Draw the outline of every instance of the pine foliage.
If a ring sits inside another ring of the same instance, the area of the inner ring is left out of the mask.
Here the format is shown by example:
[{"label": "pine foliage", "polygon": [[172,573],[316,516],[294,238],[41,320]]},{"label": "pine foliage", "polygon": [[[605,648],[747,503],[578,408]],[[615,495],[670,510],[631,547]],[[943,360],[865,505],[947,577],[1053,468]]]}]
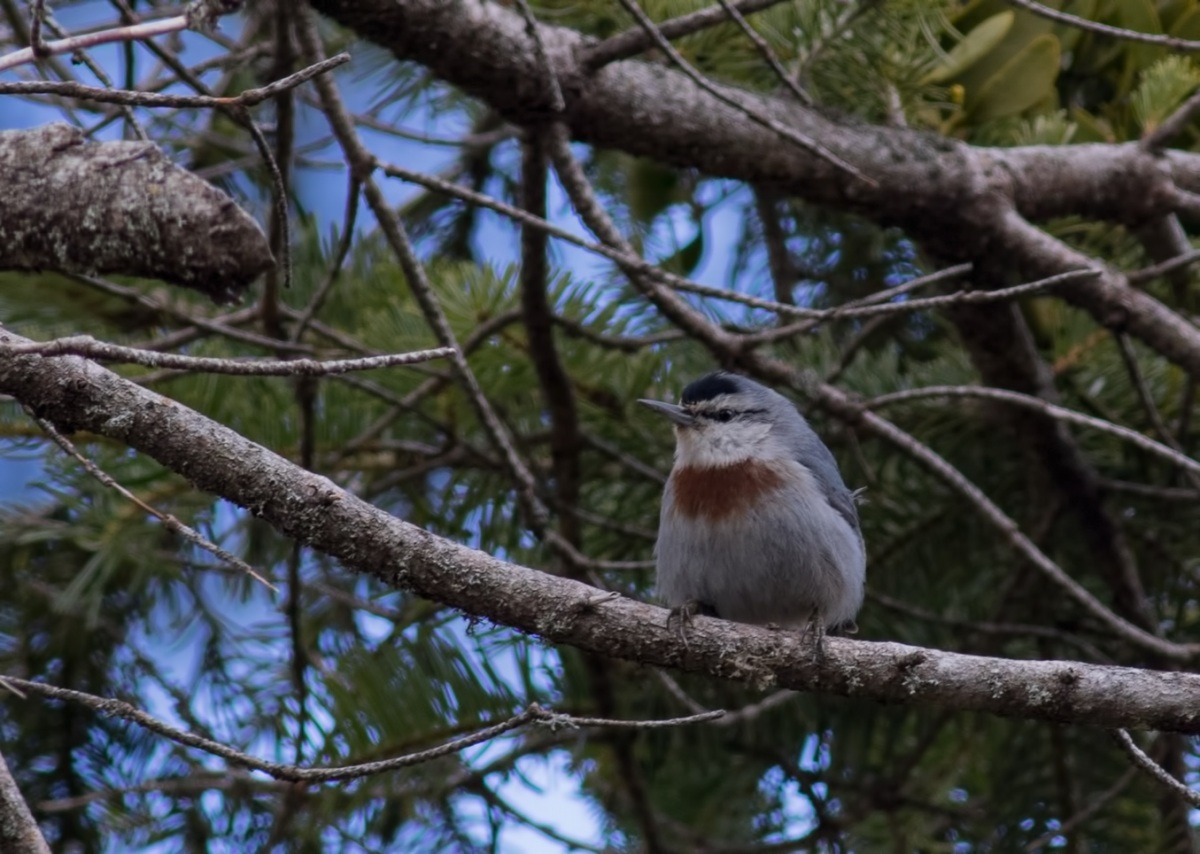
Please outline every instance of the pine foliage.
[{"label": "pine foliage", "polygon": [[[539,763],[564,762],[601,828],[600,850],[644,850],[646,814],[653,816],[665,850],[749,850],[785,839],[811,851],[1018,851],[1048,833],[1068,851],[1159,851],[1173,832],[1159,791],[1138,777],[1068,837],[1053,834],[1125,774],[1126,759],[1094,731],[797,694],[734,726],[671,728],[638,733],[519,731],[480,749],[356,783],[293,790],[68,704],[0,701],[0,733],[6,758],[56,850],[486,850],[493,827],[522,821],[498,794]],[[0,513],[0,671],[131,701],[185,727],[265,757],[324,766],[365,762],[433,747],[538,702],[565,712],[634,720],[688,713],[652,670],[551,646],[358,576],[293,544],[243,510],[205,496],[156,463],[92,435],[71,437],[84,453],[129,490],[247,560],[282,590],[279,596],[218,562],[100,484],[44,437],[16,404],[0,402],[0,451],[39,460],[38,485]],[[789,0],[749,20],[820,108],[861,122],[901,122],[980,144],[1005,146],[1127,141],[1153,130],[1200,86],[1195,61],[1155,48],[1101,39],[986,0]],[[304,382],[119,368],[120,372],[296,461],[303,460],[342,487],[426,530],[527,565],[561,571],[553,552],[530,535],[512,484],[464,392],[437,363]],[[872,556],[860,637],[996,656],[1146,664],[1017,557],[988,524],[914,461],[815,410],[808,412],[853,487],[867,486],[862,528]],[[659,497],[673,448],[668,430],[634,400],[670,396],[713,365],[709,353],[653,311],[607,263],[555,243],[547,295],[558,317],[554,340],[579,413],[579,550],[594,560],[635,565],[597,571],[608,588],[648,600]],[[638,250],[667,268],[755,297],[826,308],[864,297],[937,268],[904,233],[786,198],[772,203],[795,276],[773,284],[758,191],[614,151],[578,149],[607,209]],[[434,292],[478,379],[549,499],[555,493],[549,416],[521,318],[517,229],[500,215],[407,186],[393,198],[415,239]],[[1077,516],[1047,501],[1028,449],[990,401],[929,398],[889,407],[887,417],[960,470],[1101,600],[1112,598]],[[1179,638],[1196,635],[1200,528],[1190,481],[1112,434],[1071,427],[1079,452],[1114,489],[1108,507],[1126,534],[1157,618]],[[357,44],[355,72],[338,79],[373,120],[435,137],[488,136],[480,146],[404,143],[462,185],[516,203],[520,142],[499,117],[418,67]],[[980,373],[946,314],[916,311],[879,321],[839,320],[763,348],[865,398],[923,386],[980,384]],[[36,339],[77,333],[142,347],[221,314],[199,298],[150,282],[118,280],[114,289],[53,274],[0,274],[0,321]],[[389,245],[362,209],[335,283],[301,340],[320,358],[423,349],[436,343]],[[1026,298],[1019,307],[1066,407],[1151,434],[1153,427],[1117,342],[1056,298]],[[242,126],[201,111],[172,113],[147,125],[152,137],[266,218],[270,183]],[[290,325],[340,264],[341,206],[303,157],[296,165],[292,288],[280,296]],[[781,95],[780,82],[733,23],[677,40],[680,53],[720,83]],[[1195,452],[1195,394],[1183,372],[1134,344],[1146,393],[1185,451]],[[1194,37],[1200,15],[1196,2],[1074,2],[1049,4],[1099,22]],[[1137,238],[1120,226],[1060,219],[1046,229],[1079,250],[1126,270],[1152,263]],[[604,38],[635,24],[612,0],[532,3],[539,20]],[[770,689],[667,674],[703,707],[737,709],[762,701]],[[196,334],[176,348],[195,356],[268,356],[267,348],[221,335]],[[688,296],[729,328],[773,328],[769,312]],[[707,6],[698,0],[654,0],[640,5],[658,22]],[[270,76],[263,57],[223,81],[233,93]],[[1149,291],[1179,311],[1194,310],[1185,289],[1155,281]],[[268,44],[269,18],[249,11],[241,25]],[[552,192],[552,218],[569,222],[565,202]],[[331,53],[351,36],[327,26]],[[297,101],[305,124],[321,113]],[[299,637],[287,610],[297,596]]]}]

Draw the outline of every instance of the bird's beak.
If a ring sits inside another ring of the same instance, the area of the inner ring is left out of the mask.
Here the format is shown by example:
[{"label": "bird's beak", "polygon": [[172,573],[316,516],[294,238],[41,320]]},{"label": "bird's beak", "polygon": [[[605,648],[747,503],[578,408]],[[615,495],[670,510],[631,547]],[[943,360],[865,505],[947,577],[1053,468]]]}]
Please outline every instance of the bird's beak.
[{"label": "bird's beak", "polygon": [[639,399],[637,402],[665,416],[677,424],[683,426],[693,426],[695,422],[695,417],[678,405],[661,401],[645,399]]}]

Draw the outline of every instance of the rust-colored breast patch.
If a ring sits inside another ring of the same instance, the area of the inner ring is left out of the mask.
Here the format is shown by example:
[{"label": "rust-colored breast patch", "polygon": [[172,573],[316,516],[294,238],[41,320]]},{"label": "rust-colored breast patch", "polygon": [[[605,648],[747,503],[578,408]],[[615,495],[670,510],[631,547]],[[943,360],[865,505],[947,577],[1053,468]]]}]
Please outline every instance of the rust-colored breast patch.
[{"label": "rust-colored breast patch", "polygon": [[784,479],[774,466],[758,462],[746,461],[733,465],[707,468],[687,467],[677,469],[671,474],[676,512],[686,517],[717,521],[753,504],[760,498],[773,492],[782,486]]}]

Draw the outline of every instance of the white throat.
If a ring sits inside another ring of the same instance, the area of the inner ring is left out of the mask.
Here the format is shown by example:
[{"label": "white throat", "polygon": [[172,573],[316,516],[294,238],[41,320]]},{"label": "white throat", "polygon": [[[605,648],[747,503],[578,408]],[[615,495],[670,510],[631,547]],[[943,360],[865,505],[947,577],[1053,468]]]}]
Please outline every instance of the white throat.
[{"label": "white throat", "polygon": [[703,468],[714,468],[730,466],[750,459],[765,460],[779,457],[772,438],[770,425],[759,422],[734,422],[730,423],[706,423],[693,427],[676,427],[675,462],[677,466]]}]

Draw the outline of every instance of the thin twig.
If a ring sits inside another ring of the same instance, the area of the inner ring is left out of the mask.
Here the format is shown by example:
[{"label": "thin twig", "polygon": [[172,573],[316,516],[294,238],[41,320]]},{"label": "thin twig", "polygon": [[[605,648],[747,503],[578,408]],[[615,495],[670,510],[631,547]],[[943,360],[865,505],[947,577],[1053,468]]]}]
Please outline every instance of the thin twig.
[{"label": "thin twig", "polygon": [[[183,322],[198,330],[269,350],[281,350],[299,353],[313,353],[313,348],[307,345],[278,342],[268,337],[229,325],[253,319],[258,309],[252,307],[240,310],[215,319],[198,316],[179,306],[150,296],[135,288],[118,284],[96,277],[78,274],[65,274],[69,279],[148,310],[155,316],[156,323],[161,315]],[[160,349],[171,346],[181,346],[191,340],[174,339],[172,336],[197,335],[187,330],[180,330],[175,333],[155,340],[143,349]],[[175,345],[171,344],[172,339],[179,342]]]},{"label": "thin twig", "polygon": [[[878,331],[890,322],[890,318],[886,316],[878,316],[869,319],[855,330],[853,337],[841,347],[837,364],[825,376],[823,381],[827,384],[836,384],[853,363],[858,354],[863,351],[867,343],[876,335]],[[861,458],[861,453],[855,441],[856,456],[860,457],[860,462],[864,462],[864,471],[869,468]]]},{"label": "thin twig", "polygon": [[596,854],[607,854],[611,848],[588,844],[580,840],[566,836],[547,823],[538,821],[515,807],[488,786],[486,781],[481,780],[474,790],[491,806],[508,816],[520,826],[530,829],[543,835],[554,842],[559,843],[558,850],[570,852],[584,851]]},{"label": "thin twig", "polygon": [[757,218],[761,227],[768,268],[772,282],[775,300],[781,303],[791,305],[795,304],[793,289],[800,275],[787,244],[787,235],[780,219],[778,207],[779,194],[775,189],[764,186],[753,187]]},{"label": "thin twig", "polygon": [[209,791],[227,791],[231,789],[240,789],[266,793],[277,793],[289,784],[280,781],[264,780],[244,771],[228,769],[217,772],[195,772],[186,777],[173,777],[153,779],[125,787],[95,790],[73,797],[65,797],[37,802],[36,807],[41,813],[56,813],[77,810],[99,801],[122,800],[128,796],[152,793],[164,793],[169,795],[196,796]]},{"label": "thin twig", "polygon": [[750,40],[773,71],[775,75],[794,96],[804,105],[810,107],[814,105],[812,99],[789,74],[777,57],[767,41],[753,29],[744,17],[730,0],[718,0],[719,4]]},{"label": "thin twig", "polygon": [[[30,12],[30,49],[34,58],[44,58],[52,54],[43,39],[42,32],[43,17],[45,13],[45,0],[32,0]],[[0,70],[4,70],[4,66],[0,65]],[[1,64],[4,59],[0,59]]]},{"label": "thin twig", "polygon": [[588,726],[633,729],[655,729],[680,726],[717,720],[727,714],[724,710],[711,710],[687,716],[668,719],[636,721],[578,717],[544,711],[544,717],[539,716],[539,720],[545,723],[553,729],[561,727],[580,728]]},{"label": "thin twig", "polygon": [[575,511],[579,518],[585,522],[600,528],[651,542],[655,541],[657,537],[657,532],[647,528],[617,520],[577,507]]},{"label": "thin twig", "polygon": [[[496,199],[434,176],[390,163],[379,163],[379,168],[387,175],[409,181],[497,212],[520,224],[540,228],[551,236],[611,260],[627,271],[651,277],[677,290],[739,303],[752,307],[806,319],[822,321],[840,317],[858,317],[871,314],[865,306],[892,299],[912,289],[970,272],[971,264],[960,264],[885,290],[845,307],[826,309],[812,309],[753,297],[701,284],[667,272],[628,251],[623,251],[605,243],[586,240],[545,220]],[[972,291],[938,297],[936,306],[946,306],[945,300],[962,298],[967,302],[982,303],[1007,300],[1019,295],[1093,274],[1089,269],[1067,272],[1038,282],[999,291]],[[898,308],[887,308],[883,313],[902,310]]]},{"label": "thin twig", "polygon": [[289,337],[293,343],[299,342],[314,316],[321,308],[338,279],[353,242],[358,207],[361,196],[361,182],[351,173],[347,197],[346,207],[342,221],[342,235],[332,261],[323,280],[304,309],[297,317]]},{"label": "thin twig", "polygon": [[[1134,387],[1138,399],[1152,426],[1162,443],[1186,457],[1186,453],[1183,447],[1167,426],[1140,369],[1133,347],[1127,335],[1120,332],[1113,332],[1123,363]],[[1200,489],[1200,473],[1188,471],[1184,474],[1195,488]]]},{"label": "thin twig", "polygon": [[174,517],[144,502],[120,484],[93,462],[78,451],[74,444],[60,433],[50,422],[38,417],[31,411],[27,410],[28,414],[63,451],[80,463],[90,475],[160,521],[169,530],[247,575],[277,593],[278,589],[257,572],[248,564],[206,538],[197,531]]},{"label": "thin twig", "polygon": [[682,339],[684,335],[680,330],[674,329],[642,336],[607,335],[593,330],[582,322],[562,315],[554,315],[553,322],[563,328],[568,336],[582,338],[603,347],[628,352],[636,352],[647,347],[663,343]]},{"label": "thin twig", "polygon": [[[728,727],[756,719],[765,712],[794,698],[801,693],[790,689],[782,689],[766,696],[760,701],[743,707],[735,711],[726,713],[715,722],[717,726]],[[686,692],[673,676],[660,668],[656,668],[653,672],[668,691],[696,716],[712,714]]]},{"label": "thin twig", "polygon": [[[73,53],[73,62],[83,62],[96,77],[105,87],[112,88],[114,84],[104,68],[91,57],[86,50],[80,48]],[[120,111],[139,139],[146,141],[150,139],[149,135],[142,126],[131,107],[127,105],[121,105]],[[67,31],[60,27],[52,15],[46,15],[45,25],[57,36],[65,38]]]},{"label": "thin twig", "polygon": [[[505,124],[494,130],[457,136],[440,136],[400,127],[391,122],[382,120],[368,113],[352,113],[354,124],[401,139],[418,142],[424,145],[452,147],[463,149],[487,149],[514,137],[520,132],[515,126]],[[320,99],[303,91],[299,93],[300,101],[313,108],[320,109]]]},{"label": "thin twig", "polygon": [[822,160],[872,186],[878,183],[855,166],[828,149],[815,140],[800,133],[732,96],[711,82],[688,62],[663,35],[635,0],[619,0],[622,6],[635,18],[655,44],[692,82],[717,99],[739,111],[755,122],[797,145]]},{"label": "thin twig", "polygon": [[[581,65],[587,72],[594,72],[613,62],[631,58],[655,46],[653,38],[639,24],[631,28],[586,48],[581,57]],[[721,7],[716,5],[661,22],[657,28],[662,35],[669,39],[679,38],[722,23],[727,19],[727,12]],[[741,14],[751,14],[779,4],[786,0],[736,0],[733,5]]]},{"label": "thin twig", "polygon": [[1200,490],[1177,487],[1165,487],[1128,481],[1112,479],[1101,479],[1098,484],[1107,491],[1118,493],[1125,493],[1167,501],[1200,502]]},{"label": "thin twig", "polygon": [[[113,42],[143,40],[188,29],[186,16],[177,16],[171,18],[124,27],[109,29],[48,42],[15,51],[0,58],[0,71],[4,71],[47,56],[71,53],[83,49]],[[40,14],[33,17],[31,33],[41,28]]]},{"label": "thin twig", "polygon": [[[995,635],[1011,635],[1019,638],[1040,637],[1057,641],[1076,647],[1090,657],[1092,661],[1111,664],[1111,657],[1092,644],[1082,639],[1077,632],[1069,632],[1033,624],[1000,623],[983,620],[951,618],[916,606],[874,590],[869,590],[866,595],[868,599],[898,613],[923,621],[955,628],[965,632]],[[873,563],[878,569],[878,560]]]},{"label": "thin twig", "polygon": [[323,361],[305,358],[290,360],[254,360],[193,357],[120,346],[99,341],[89,336],[73,336],[65,338],[30,344],[0,345],[0,353],[11,355],[37,355],[47,358],[63,356],[79,356],[100,361],[142,365],[148,367],[245,376],[324,376],[411,364],[454,356],[457,351],[448,346],[407,353],[376,356],[357,359]]},{"label": "thin twig", "polygon": [[147,107],[183,108],[244,107],[254,106],[282,92],[300,85],[350,60],[350,54],[342,53],[308,67],[266,86],[247,90],[234,97],[223,97],[200,95],[178,95],[94,87],[67,81],[24,81],[0,83],[0,94],[50,94],[98,102]]},{"label": "thin twig", "polygon": [[[1020,528],[1018,524],[999,507],[968,477],[929,447],[890,422],[863,408],[862,404],[835,387],[823,384],[811,390],[817,402],[839,417],[861,424],[863,428],[898,447],[953,489],[997,529],[1018,553],[1118,636],[1147,650],[1152,650],[1172,660],[1189,660],[1200,654],[1200,644],[1172,642],[1133,624],[1115,613],[1039,548]],[[1039,398],[1032,398],[1040,405],[1047,405]],[[998,389],[985,389],[986,393],[1002,391]]]},{"label": "thin twig", "polygon": [[[402,397],[394,395],[385,390],[378,390],[361,385],[362,381],[347,377],[342,381],[363,389],[390,403],[389,409],[342,446],[341,457],[352,454],[379,436],[399,415],[411,412],[422,418],[428,418],[418,407],[421,401],[441,391],[451,381],[444,377],[433,377]],[[478,325],[461,344],[463,355],[468,356],[499,330],[520,319],[520,309],[511,309],[494,316]],[[440,431],[444,429],[431,420],[429,421]]]},{"label": "thin twig", "polygon": [[[500,213],[521,224],[540,228],[550,235],[613,261],[626,270],[653,277],[677,290],[729,301],[811,321],[821,321],[917,311],[957,304],[981,304],[1001,302],[1080,279],[1100,275],[1100,271],[1091,268],[1069,271],[1034,282],[997,290],[963,291],[925,299],[877,305],[882,301],[901,296],[909,290],[969,272],[971,264],[960,264],[919,278],[847,305],[828,309],[812,309],[754,297],[698,283],[667,272],[628,252],[623,252],[603,243],[589,241],[519,209],[486,195],[424,173],[417,172],[395,164],[381,163],[380,168],[386,174],[409,181]],[[763,340],[796,334],[796,329],[783,327],[762,332]],[[750,344],[758,340],[749,336]]]},{"label": "thin twig", "polygon": [[1164,148],[1169,141],[1180,134],[1192,121],[1200,110],[1200,91],[1193,94],[1155,128],[1143,136],[1139,143],[1139,147],[1144,151],[1151,152],[1157,152]]},{"label": "thin twig", "polygon": [[1200,793],[1192,789],[1173,777],[1147,754],[1139,748],[1125,728],[1111,731],[1113,738],[1139,769],[1181,798],[1194,808],[1200,808]]},{"label": "thin twig", "polygon": [[[240,104],[225,108],[230,115],[247,129],[271,177],[273,213],[279,231],[278,248],[282,263],[282,281],[285,289],[291,287],[293,276],[290,215],[286,180],[268,140],[257,122],[253,120],[247,107]],[[273,95],[278,95],[287,89],[281,88]]]},{"label": "thin twig", "polygon": [[[551,450],[555,498],[560,508],[557,530],[544,530],[544,539],[571,567],[574,577],[602,586],[593,566],[583,563],[579,547],[581,536],[579,521],[570,510],[579,502],[581,483],[581,443],[577,407],[569,377],[559,355],[553,332],[554,314],[547,295],[550,282],[547,235],[543,230],[526,226],[521,229],[521,260],[520,285],[522,314],[535,370],[551,421]],[[521,180],[521,206],[540,219],[546,218],[548,169],[546,154],[547,131],[541,126],[527,127],[522,143]],[[549,59],[536,19],[525,0],[517,0],[548,93],[551,113],[560,115],[566,107],[561,88]]]},{"label": "thin twig", "polygon": [[1162,276],[1200,260],[1200,249],[1195,249],[1149,267],[1127,273],[1125,278],[1132,284],[1138,284]]},{"label": "thin twig", "polygon": [[1092,21],[1053,9],[1031,0],[1007,0],[1010,4],[1020,7],[1032,13],[1056,22],[1094,33],[1120,39],[1158,45],[1181,51],[1200,51],[1200,42],[1161,35],[1140,32],[1112,26]]},{"label": "thin twig", "polygon": [[344,766],[305,768],[263,760],[223,744],[174,727],[146,713],[129,703],[12,677],[4,678],[31,693],[80,704],[109,716],[121,718],[180,744],[198,749],[237,765],[260,771],[276,779],[298,782],[325,782],[355,779],[426,762],[492,739],[535,720],[545,713],[535,705],[500,723],[432,749],[387,760]]},{"label": "thin twig", "polygon": [[1148,452],[1173,463],[1186,471],[1200,474],[1200,463],[1174,449],[1153,440],[1136,431],[1108,421],[1084,414],[1050,403],[1039,397],[1003,389],[973,386],[933,386],[884,394],[863,402],[867,409],[876,409],[916,399],[935,397],[970,397],[997,400],[1037,411],[1051,418],[1115,435]]},{"label": "thin twig", "polygon": [[329,767],[303,767],[264,760],[221,743],[177,728],[156,718],[127,702],[5,675],[1,677],[5,682],[29,693],[78,704],[109,716],[124,719],[177,743],[203,751],[236,765],[260,771],[275,779],[311,783],[351,780],[412,766],[456,753],[468,747],[489,741],[508,732],[534,722],[542,723],[551,729],[594,727],[645,729],[682,726],[714,720],[725,714],[722,710],[684,717],[661,720],[617,720],[577,717],[552,711],[533,702],[523,711],[501,722],[427,750],[375,762]]},{"label": "thin twig", "polygon": [[[350,167],[362,180],[366,200],[400,265],[410,288],[427,322],[442,345],[452,349],[451,359],[454,370],[482,426],[501,455],[511,478],[518,487],[517,494],[531,529],[538,533],[544,531],[548,512],[537,496],[536,480],[518,453],[507,430],[489,401],[461,350],[436,293],[400,219],[370,175],[377,165],[376,159],[359,138],[350,114],[334,81],[326,76],[316,77],[316,85],[326,116]],[[296,22],[297,37],[310,62],[319,62],[323,48],[311,9],[303,5],[297,9]]]},{"label": "thin twig", "polygon": [[616,461],[631,471],[659,485],[665,484],[668,476],[652,466],[641,461],[618,446],[603,439],[591,433],[583,433],[583,439],[592,447]]},{"label": "thin twig", "polygon": [[[1174,436],[1169,431],[1142,373],[1130,340],[1124,333],[1114,332],[1114,338],[1124,366],[1133,386],[1139,401],[1154,431],[1162,442],[1182,454],[1184,452],[1175,442]],[[1192,482],[1199,488],[1200,483]]]},{"label": "thin twig", "polygon": [[[872,304],[863,304],[868,300],[862,300],[829,309],[803,309],[789,308],[783,305],[761,305],[756,307],[767,308],[778,313],[798,315],[802,311],[808,319],[800,323],[779,327],[743,337],[748,344],[766,343],[810,330],[820,323],[849,318],[876,318],[882,316],[917,312],[930,309],[961,305],[973,305],[1004,302],[1071,282],[1100,275],[1100,270],[1082,269],[1058,274],[1045,279],[1001,289],[963,291],[932,297],[880,304],[880,300],[899,295],[896,288],[884,289],[868,298]],[[916,279],[902,287],[910,285],[923,286],[934,280],[932,275]],[[933,276],[945,279],[947,271],[941,271]],[[705,295],[717,297],[717,288]]]},{"label": "thin twig", "polygon": [[682,688],[675,677],[661,668],[654,668],[653,672],[669,693],[694,714],[702,714],[707,711],[704,707]]}]

